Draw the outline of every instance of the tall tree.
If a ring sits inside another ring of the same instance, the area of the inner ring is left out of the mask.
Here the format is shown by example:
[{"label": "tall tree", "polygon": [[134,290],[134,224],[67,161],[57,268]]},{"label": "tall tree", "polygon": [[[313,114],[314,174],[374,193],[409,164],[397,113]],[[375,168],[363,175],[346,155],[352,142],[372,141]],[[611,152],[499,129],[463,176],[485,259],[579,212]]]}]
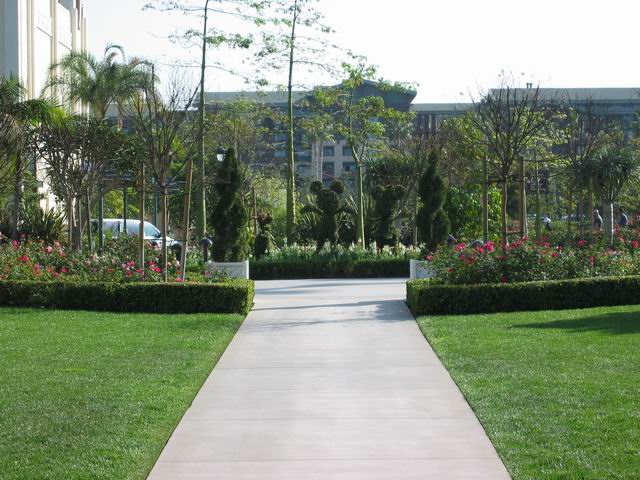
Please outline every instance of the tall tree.
[{"label": "tall tree", "polygon": [[12,230],[11,234],[14,241],[20,237],[18,229],[23,185],[23,174],[28,164],[23,157],[25,142],[31,129],[40,122],[50,118],[54,113],[54,107],[50,101],[43,99],[27,100],[26,91],[18,80],[14,78],[0,78],[0,190],[6,185],[11,184],[10,180],[13,176],[13,206],[11,218]]},{"label": "tall tree", "polygon": [[287,82],[283,84],[287,94],[287,133],[286,200],[287,220],[286,229],[287,241],[290,245],[295,242],[294,234],[296,221],[295,142],[295,123],[293,89],[297,87],[304,88],[304,81],[301,81],[299,75],[304,74],[300,67],[308,73],[319,70],[329,74],[333,73],[332,62],[326,60],[338,49],[327,39],[332,29],[325,24],[323,16],[316,7],[320,0],[271,0],[271,15],[267,23],[274,28],[265,29],[262,35],[261,48],[256,52],[257,67],[264,71],[273,70],[286,72]]},{"label": "tall tree", "polygon": [[[330,112],[337,135],[344,139],[351,152],[356,168],[356,235],[358,243],[363,243],[365,238],[364,231],[363,183],[365,162],[384,150],[384,146],[390,143],[389,132],[397,131],[397,125],[411,123],[413,117],[411,112],[401,112],[390,106],[386,106],[383,96],[385,92],[406,92],[410,90],[406,85],[379,80],[373,81],[376,74],[376,68],[365,64],[362,59],[355,65],[343,64],[345,79],[336,87],[316,89],[314,96],[317,102]],[[368,82],[372,84],[382,93],[379,95],[365,95],[362,88]]]},{"label": "tall tree", "polygon": [[640,178],[640,158],[626,145],[620,143],[604,149],[597,155],[594,161],[594,182],[603,204],[603,229],[609,244],[613,245],[614,229],[614,204],[626,186],[633,182],[637,183]]},{"label": "tall tree", "polygon": [[[482,132],[484,145],[488,152],[489,163],[502,189],[502,241],[505,246],[508,242],[507,207],[507,192],[516,162],[523,162],[525,153],[537,136],[543,133],[554,111],[549,99],[542,100],[540,88],[517,88],[513,80],[503,75],[500,87],[485,94],[479,102],[474,102],[474,115],[470,117],[476,128]],[[521,165],[521,176],[524,170]],[[527,220],[521,217],[522,222]]]},{"label": "tall tree", "polygon": [[[233,23],[234,19],[260,27],[266,23],[263,12],[270,0],[154,0],[145,4],[144,9],[153,9],[166,12],[179,12],[194,18],[201,24],[197,27],[176,32],[170,37],[174,40],[180,42],[187,48],[195,46],[199,49],[199,82],[198,111],[197,119],[199,132],[198,141],[198,149],[195,161],[196,184],[195,211],[196,237],[200,239],[204,237],[206,230],[206,177],[205,102],[206,75],[208,67],[236,74],[242,74],[234,70],[221,59],[213,60],[208,57],[209,51],[223,46],[246,49],[253,44],[253,34],[241,34],[222,27]],[[188,188],[185,202],[190,203],[191,188]],[[191,171],[193,166],[188,166],[186,170]]]},{"label": "tall tree", "polygon": [[429,157],[429,164],[420,181],[419,189],[419,193],[421,201],[421,207],[418,213],[418,224],[421,235],[421,240],[425,243],[428,250],[432,251],[436,249],[438,245],[444,242],[449,235],[451,224],[443,208],[446,198],[446,189],[444,181],[439,172],[439,160],[436,153],[432,152]]},{"label": "tall tree", "polygon": [[[127,104],[123,106],[125,113],[132,119],[134,127],[144,146],[144,162],[150,173],[154,176],[161,200],[162,263],[163,279],[167,281],[167,256],[168,214],[167,198],[170,188],[175,185],[176,176],[181,173],[196,151],[198,143],[198,131],[190,121],[189,113],[195,100],[198,89],[190,88],[184,78],[175,74],[162,92],[157,87],[155,69],[153,65],[143,90],[139,93]],[[185,229],[183,238],[182,251],[186,254],[188,235],[188,229]],[[183,260],[182,266],[183,272],[185,266]]]},{"label": "tall tree", "polygon": [[146,80],[146,72],[144,68],[138,68],[143,62],[136,58],[127,60],[124,50],[119,45],[108,45],[105,49],[102,60],[87,51],[73,51],[63,57],[60,62],[52,64],[50,68],[51,78],[48,84],[48,88],[58,91],[70,105],[79,102],[88,104],[94,117],[98,120],[106,119],[110,106],[118,107],[129,100],[135,92],[142,88]]}]

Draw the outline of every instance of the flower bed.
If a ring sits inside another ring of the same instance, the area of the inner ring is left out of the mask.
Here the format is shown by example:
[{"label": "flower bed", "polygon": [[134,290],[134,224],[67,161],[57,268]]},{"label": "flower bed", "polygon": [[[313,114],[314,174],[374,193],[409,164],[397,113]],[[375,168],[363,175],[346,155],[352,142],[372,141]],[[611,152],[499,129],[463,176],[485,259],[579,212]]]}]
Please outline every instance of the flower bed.
[{"label": "flower bed", "polygon": [[386,248],[379,252],[374,249],[365,249],[358,247],[345,247],[339,246],[333,249],[327,247],[316,255],[314,248],[296,246],[285,248],[279,251],[250,262],[250,270],[251,278],[255,280],[312,278],[344,278],[407,277],[409,273],[409,260],[420,258],[419,250],[415,249],[402,247],[394,248]]},{"label": "flower bed", "polygon": [[455,284],[513,283],[535,281],[621,276],[640,275],[640,241],[636,236],[636,231],[626,232],[628,239],[618,233],[613,249],[598,244],[589,246],[585,240],[579,240],[570,245],[553,245],[545,241],[535,242],[525,239],[518,240],[505,247],[497,246],[490,242],[483,246],[472,247],[464,244],[459,244],[453,247],[444,247],[425,259],[436,273],[431,282],[435,284]]},{"label": "flower bed", "polygon": [[[161,280],[160,251],[150,245],[146,245],[144,270],[137,262],[138,251],[136,237],[128,237],[107,242],[103,255],[89,255],[85,253],[70,251],[59,243],[48,245],[37,242],[20,244],[16,242],[0,247],[0,280],[34,281],[85,281],[108,282],[156,282]],[[168,262],[168,272],[170,280],[176,280],[180,265],[174,258]]]}]

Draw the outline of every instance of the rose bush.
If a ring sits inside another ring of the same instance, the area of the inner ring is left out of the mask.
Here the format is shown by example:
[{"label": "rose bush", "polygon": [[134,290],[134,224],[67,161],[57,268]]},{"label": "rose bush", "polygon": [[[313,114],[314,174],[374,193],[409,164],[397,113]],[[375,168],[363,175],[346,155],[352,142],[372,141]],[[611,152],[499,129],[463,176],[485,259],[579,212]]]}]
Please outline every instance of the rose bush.
[{"label": "rose bush", "polygon": [[[121,282],[161,281],[160,250],[148,244],[146,247],[144,268],[137,262],[137,240],[133,237],[109,240],[102,255],[89,255],[68,250],[60,242],[49,245],[40,242],[12,243],[0,246],[0,280],[28,280],[53,281],[70,280],[74,281]],[[179,272],[179,263],[173,258],[169,258],[169,278],[174,282]]]},{"label": "rose bush", "polygon": [[520,239],[506,246],[498,246],[490,242],[481,246],[459,244],[452,247],[444,247],[424,259],[431,264],[436,275],[432,280],[433,283],[448,284],[512,283],[517,282],[636,275],[640,275],[640,239],[635,231],[629,230],[622,233],[617,232],[614,248],[605,247],[600,244],[590,245],[584,240],[579,240],[569,245],[558,244],[553,245],[548,241],[534,242],[526,238]]}]

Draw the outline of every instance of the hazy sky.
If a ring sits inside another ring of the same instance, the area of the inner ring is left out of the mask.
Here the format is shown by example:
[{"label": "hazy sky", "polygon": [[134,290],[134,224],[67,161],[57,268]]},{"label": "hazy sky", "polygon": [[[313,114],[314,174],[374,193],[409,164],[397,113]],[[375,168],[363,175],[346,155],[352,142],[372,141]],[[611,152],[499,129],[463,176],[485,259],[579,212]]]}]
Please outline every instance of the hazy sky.
[{"label": "hazy sky", "polygon": [[[418,83],[418,102],[460,101],[481,89],[494,86],[501,70],[510,71],[524,82],[531,81],[545,87],[640,87],[640,64],[637,60],[637,23],[640,16],[640,0],[400,0],[320,0],[320,6],[328,22],[336,31],[335,42],[367,57],[370,63],[378,65],[381,75],[391,80]],[[89,42],[91,50],[100,55],[108,42],[123,45],[129,55],[142,56],[167,63],[190,56],[164,38],[178,27],[186,25],[183,16],[140,11],[146,0],[85,0],[89,25]],[[211,91],[246,89],[242,81],[212,71],[208,74],[207,89]],[[318,76],[317,83],[330,83]]]}]

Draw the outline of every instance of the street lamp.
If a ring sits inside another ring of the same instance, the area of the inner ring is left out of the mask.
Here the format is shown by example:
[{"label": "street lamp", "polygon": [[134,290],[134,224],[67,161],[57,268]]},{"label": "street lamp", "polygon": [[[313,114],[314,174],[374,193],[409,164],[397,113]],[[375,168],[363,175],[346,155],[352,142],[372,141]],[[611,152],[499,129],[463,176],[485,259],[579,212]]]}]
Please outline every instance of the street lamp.
[{"label": "street lamp", "polygon": [[225,158],[226,154],[226,150],[222,144],[220,144],[216,151],[216,157],[219,162],[223,162]]}]

